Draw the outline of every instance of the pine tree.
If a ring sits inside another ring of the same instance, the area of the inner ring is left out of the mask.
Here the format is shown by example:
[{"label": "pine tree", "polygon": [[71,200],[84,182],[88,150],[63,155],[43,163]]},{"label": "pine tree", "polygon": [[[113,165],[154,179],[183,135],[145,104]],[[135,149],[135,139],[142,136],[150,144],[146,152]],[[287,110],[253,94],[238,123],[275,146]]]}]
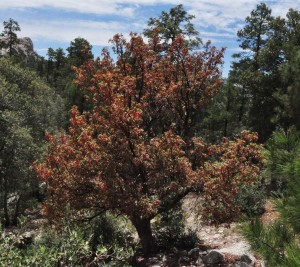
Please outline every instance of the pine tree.
[{"label": "pine tree", "polygon": [[1,35],[5,37],[7,37],[8,41],[2,41],[6,43],[5,44],[4,46],[9,48],[9,56],[12,56],[13,54],[13,45],[17,43],[18,41],[17,35],[16,32],[21,30],[17,21],[16,21],[11,18],[7,21],[2,22],[4,26],[4,30]]},{"label": "pine tree", "polygon": [[153,38],[153,34],[158,34],[163,41],[164,47],[166,51],[170,44],[175,39],[177,35],[182,34],[188,38],[187,42],[188,48],[197,47],[202,43],[200,38],[198,37],[199,33],[195,28],[191,21],[195,18],[195,16],[188,14],[184,9],[182,4],[175,7],[170,9],[168,13],[164,11],[160,14],[159,18],[150,18],[148,22],[148,27],[144,31],[144,35],[149,38]]}]

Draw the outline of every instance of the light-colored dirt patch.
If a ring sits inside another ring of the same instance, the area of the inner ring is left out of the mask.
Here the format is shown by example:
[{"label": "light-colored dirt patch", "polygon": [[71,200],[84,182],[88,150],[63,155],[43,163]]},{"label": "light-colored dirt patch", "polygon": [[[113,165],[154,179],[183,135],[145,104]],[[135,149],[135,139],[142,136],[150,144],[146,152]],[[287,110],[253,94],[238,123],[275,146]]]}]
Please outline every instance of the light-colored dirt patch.
[{"label": "light-colored dirt patch", "polygon": [[221,252],[226,253],[237,256],[240,256],[244,254],[250,253],[250,245],[241,234],[237,231],[238,223],[226,224],[222,224],[217,227],[215,226],[205,224],[201,219],[198,212],[201,205],[201,199],[194,194],[189,194],[183,201],[182,205],[183,211],[185,215],[186,221],[186,228],[192,230],[196,232],[199,239],[203,241],[203,244],[209,248],[217,249]]},{"label": "light-colored dirt patch", "polygon": [[275,207],[274,202],[273,204],[272,200],[267,200],[265,207],[265,212],[261,217],[261,219],[264,224],[268,223],[272,223],[273,222],[279,218],[279,214]]}]

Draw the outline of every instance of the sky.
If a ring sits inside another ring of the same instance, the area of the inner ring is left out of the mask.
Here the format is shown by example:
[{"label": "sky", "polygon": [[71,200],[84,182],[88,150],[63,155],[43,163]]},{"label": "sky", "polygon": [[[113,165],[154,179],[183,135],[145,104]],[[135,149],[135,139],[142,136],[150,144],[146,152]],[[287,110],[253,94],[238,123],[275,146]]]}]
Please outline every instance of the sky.
[{"label": "sky", "polygon": [[[162,11],[167,11],[179,4],[183,4],[184,10],[196,17],[192,22],[199,33],[204,42],[210,40],[217,48],[226,47],[223,70],[223,76],[227,77],[233,54],[240,51],[239,45],[236,34],[238,30],[243,28],[245,24],[245,19],[250,13],[261,1],[253,0],[187,0],[183,1],[173,0],[61,0],[0,0],[0,21],[7,21],[10,17],[19,23],[21,31],[17,33],[19,37],[31,37],[35,50],[39,55],[46,56],[49,47],[56,49],[60,47],[65,49],[69,46],[71,41],[78,37],[86,38],[93,46],[93,52],[95,56],[99,56],[103,47],[109,47],[109,40],[115,33],[122,33],[125,37],[131,32],[142,33],[147,26],[147,22],[149,18],[159,17]],[[271,9],[274,16],[285,16],[289,8],[300,10],[300,0],[270,0],[265,2]]]}]

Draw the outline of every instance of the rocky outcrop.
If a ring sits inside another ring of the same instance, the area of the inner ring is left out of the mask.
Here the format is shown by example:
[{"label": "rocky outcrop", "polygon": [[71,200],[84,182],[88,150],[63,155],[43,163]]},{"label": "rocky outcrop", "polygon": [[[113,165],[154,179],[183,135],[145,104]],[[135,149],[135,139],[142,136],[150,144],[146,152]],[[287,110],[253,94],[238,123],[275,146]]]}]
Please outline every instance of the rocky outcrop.
[{"label": "rocky outcrop", "polygon": [[183,250],[178,250],[175,248],[168,252],[150,255],[151,256],[146,257],[141,254],[137,254],[133,257],[132,266],[137,267],[165,267],[169,266],[176,267],[192,267],[190,266],[197,267],[255,267],[263,267],[264,263],[261,261],[257,261],[255,257],[251,254],[244,254],[240,256],[230,254],[226,253],[222,253],[217,250],[213,249],[203,250],[198,248],[194,248],[189,251]]},{"label": "rocky outcrop", "polygon": [[[18,42],[17,43],[13,45],[13,55],[17,56],[17,57],[26,62],[34,62],[38,60],[39,58],[38,54],[34,51],[33,44],[32,40],[28,37],[24,37],[22,38],[18,38]],[[9,54],[9,48],[7,47],[8,41],[8,37],[3,37],[3,35],[0,39],[1,48],[0,51],[0,56],[8,56]]]}]

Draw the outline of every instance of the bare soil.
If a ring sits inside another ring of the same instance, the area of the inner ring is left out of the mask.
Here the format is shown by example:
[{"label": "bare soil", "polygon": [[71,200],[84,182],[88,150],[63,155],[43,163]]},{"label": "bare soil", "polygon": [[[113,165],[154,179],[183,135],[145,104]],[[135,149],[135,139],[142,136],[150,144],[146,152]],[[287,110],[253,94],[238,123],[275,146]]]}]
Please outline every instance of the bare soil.
[{"label": "bare soil", "polygon": [[[183,201],[182,206],[186,220],[186,229],[190,229],[196,232],[199,239],[203,241],[203,246],[211,249],[215,249],[224,254],[228,266],[232,266],[231,263],[235,261],[239,257],[244,254],[251,254],[255,256],[257,260],[255,266],[258,267],[265,266],[259,255],[255,254],[251,249],[250,245],[244,237],[243,237],[238,229],[241,224],[237,222],[234,222],[230,224],[222,224],[218,226],[208,225],[201,220],[200,210],[201,204],[201,198],[193,194],[189,194]],[[265,207],[265,212],[261,217],[264,223],[270,223],[277,219],[279,215],[274,206],[271,200],[267,200]]]}]

